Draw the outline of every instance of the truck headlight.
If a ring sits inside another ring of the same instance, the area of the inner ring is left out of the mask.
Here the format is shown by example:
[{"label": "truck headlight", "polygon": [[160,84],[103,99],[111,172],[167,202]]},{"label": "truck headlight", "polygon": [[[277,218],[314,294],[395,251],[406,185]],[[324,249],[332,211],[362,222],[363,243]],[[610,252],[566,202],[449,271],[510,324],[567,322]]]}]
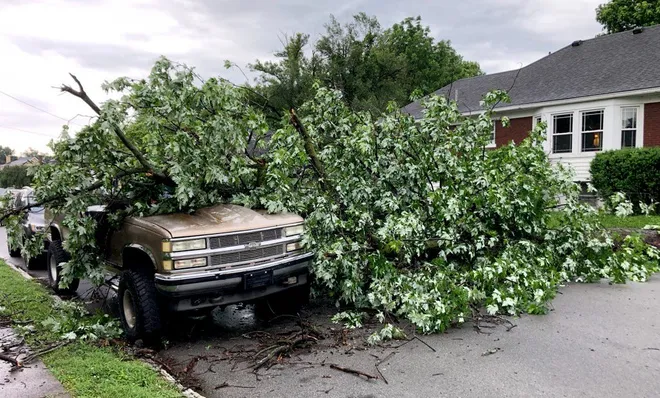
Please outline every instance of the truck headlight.
[{"label": "truck headlight", "polygon": [[30,224],[30,230],[34,233],[40,232],[44,230],[44,226],[39,226],[32,224]]},{"label": "truck headlight", "polygon": [[182,269],[198,267],[203,267],[207,265],[207,259],[205,258],[193,258],[195,259],[175,260],[173,263],[175,269]]},{"label": "truck headlight", "polygon": [[304,227],[301,223],[301,225],[298,225],[284,228],[284,235],[288,237],[289,236],[301,235],[304,231]]},{"label": "truck headlight", "polygon": [[173,242],[171,244],[171,248],[172,252],[176,252],[194,250],[200,250],[206,248],[206,239],[195,239],[193,240],[189,240]]},{"label": "truck headlight", "polygon": [[286,249],[287,252],[290,252],[300,250],[303,248],[303,245],[301,241],[298,241],[293,243],[287,244]]}]

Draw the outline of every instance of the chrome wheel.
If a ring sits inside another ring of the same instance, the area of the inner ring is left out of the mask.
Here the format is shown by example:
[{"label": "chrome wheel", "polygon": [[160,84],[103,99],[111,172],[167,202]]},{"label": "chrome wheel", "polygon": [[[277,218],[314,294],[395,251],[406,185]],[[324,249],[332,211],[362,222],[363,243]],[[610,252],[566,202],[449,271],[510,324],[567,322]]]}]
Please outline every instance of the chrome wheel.
[{"label": "chrome wheel", "polygon": [[50,255],[49,258],[48,270],[52,281],[56,283],[57,279],[57,261],[55,257],[55,256]]},{"label": "chrome wheel", "polygon": [[129,290],[125,290],[122,299],[122,304],[123,312],[126,324],[129,328],[134,329],[136,322],[136,318],[132,295]]}]

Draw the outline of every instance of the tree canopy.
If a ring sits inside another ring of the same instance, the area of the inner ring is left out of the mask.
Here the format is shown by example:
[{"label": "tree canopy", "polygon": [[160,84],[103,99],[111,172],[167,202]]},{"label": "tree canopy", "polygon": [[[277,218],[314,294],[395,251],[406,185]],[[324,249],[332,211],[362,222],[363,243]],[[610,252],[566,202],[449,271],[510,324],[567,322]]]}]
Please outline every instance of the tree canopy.
[{"label": "tree canopy", "polygon": [[0,188],[20,188],[31,185],[32,180],[32,175],[29,174],[29,170],[28,166],[7,166],[0,169]]},{"label": "tree canopy", "polygon": [[607,33],[614,33],[634,29],[632,28],[660,24],[660,1],[656,0],[611,0],[610,2],[598,6],[596,20],[602,24]]},{"label": "tree canopy", "polygon": [[298,107],[312,98],[312,83],[318,79],[323,86],[338,90],[343,94],[342,99],[355,111],[383,112],[391,100],[400,106],[407,104],[412,93],[417,92],[426,95],[458,79],[483,74],[477,63],[464,60],[447,41],[436,41],[427,26],[423,25],[420,17],[406,19],[384,30],[377,19],[360,12],[349,23],[341,24],[333,15],[325,26],[325,31],[314,44],[309,44],[309,35],[299,33],[283,41],[284,49],[274,54],[280,61],[272,62],[256,62],[250,68],[260,74],[257,80],[256,91],[269,100],[276,111]]},{"label": "tree canopy", "polygon": [[14,154],[14,150],[11,148],[7,146],[0,146],[0,164],[2,164],[6,163],[6,157]]}]

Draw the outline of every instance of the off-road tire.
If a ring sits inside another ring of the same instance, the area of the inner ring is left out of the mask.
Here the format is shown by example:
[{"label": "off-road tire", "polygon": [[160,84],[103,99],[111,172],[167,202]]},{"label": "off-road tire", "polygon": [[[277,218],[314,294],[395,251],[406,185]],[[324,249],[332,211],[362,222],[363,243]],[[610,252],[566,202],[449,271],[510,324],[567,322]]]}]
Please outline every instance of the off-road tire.
[{"label": "off-road tire", "polygon": [[[122,326],[127,336],[131,340],[141,339],[148,344],[156,344],[160,338],[162,330],[162,321],[160,308],[158,304],[156,288],[154,282],[153,273],[146,270],[134,270],[130,269],[123,272],[120,278],[118,291],[119,313]],[[128,292],[129,296],[125,299],[132,301],[132,306],[133,316],[126,313],[126,309],[124,303],[124,299]]]},{"label": "off-road tire", "polygon": [[46,260],[44,255],[43,254],[39,254],[39,255],[35,257],[31,257],[28,261],[25,261],[26,265],[27,270],[33,270],[37,269],[42,268],[42,267]]},{"label": "off-road tire", "polygon": [[308,283],[304,285],[293,287],[278,293],[259,299],[255,304],[255,308],[257,315],[263,318],[269,318],[280,315],[295,315],[305,305],[309,303],[310,285]]},{"label": "off-road tire", "polygon": [[7,246],[10,257],[17,258],[17,257],[21,257],[21,252],[20,248],[14,249],[11,248],[8,243],[8,245]]},{"label": "off-road tire", "polygon": [[70,258],[69,254],[63,249],[62,242],[58,240],[55,240],[50,243],[46,261],[49,286],[59,295],[73,295],[77,291],[79,284],[79,279],[76,278],[72,280],[68,287],[60,289],[59,284],[61,280],[61,274],[62,268],[60,264],[67,262]]}]

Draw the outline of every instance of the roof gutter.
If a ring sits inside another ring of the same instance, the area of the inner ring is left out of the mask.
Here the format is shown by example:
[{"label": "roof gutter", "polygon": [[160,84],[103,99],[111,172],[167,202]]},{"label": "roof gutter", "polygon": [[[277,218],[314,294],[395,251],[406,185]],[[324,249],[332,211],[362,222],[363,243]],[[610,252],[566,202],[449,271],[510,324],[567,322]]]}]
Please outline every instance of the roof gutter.
[{"label": "roof gutter", "polygon": [[[656,94],[660,93],[660,87],[654,87],[654,88],[635,90],[620,92],[599,95],[558,100],[533,103],[502,107],[494,109],[495,112],[508,111],[523,110],[543,107],[576,103],[603,100],[618,98],[623,98],[633,96],[652,94]],[[483,109],[478,111],[468,112],[463,112],[462,115],[470,115],[481,114],[485,112]]]}]

